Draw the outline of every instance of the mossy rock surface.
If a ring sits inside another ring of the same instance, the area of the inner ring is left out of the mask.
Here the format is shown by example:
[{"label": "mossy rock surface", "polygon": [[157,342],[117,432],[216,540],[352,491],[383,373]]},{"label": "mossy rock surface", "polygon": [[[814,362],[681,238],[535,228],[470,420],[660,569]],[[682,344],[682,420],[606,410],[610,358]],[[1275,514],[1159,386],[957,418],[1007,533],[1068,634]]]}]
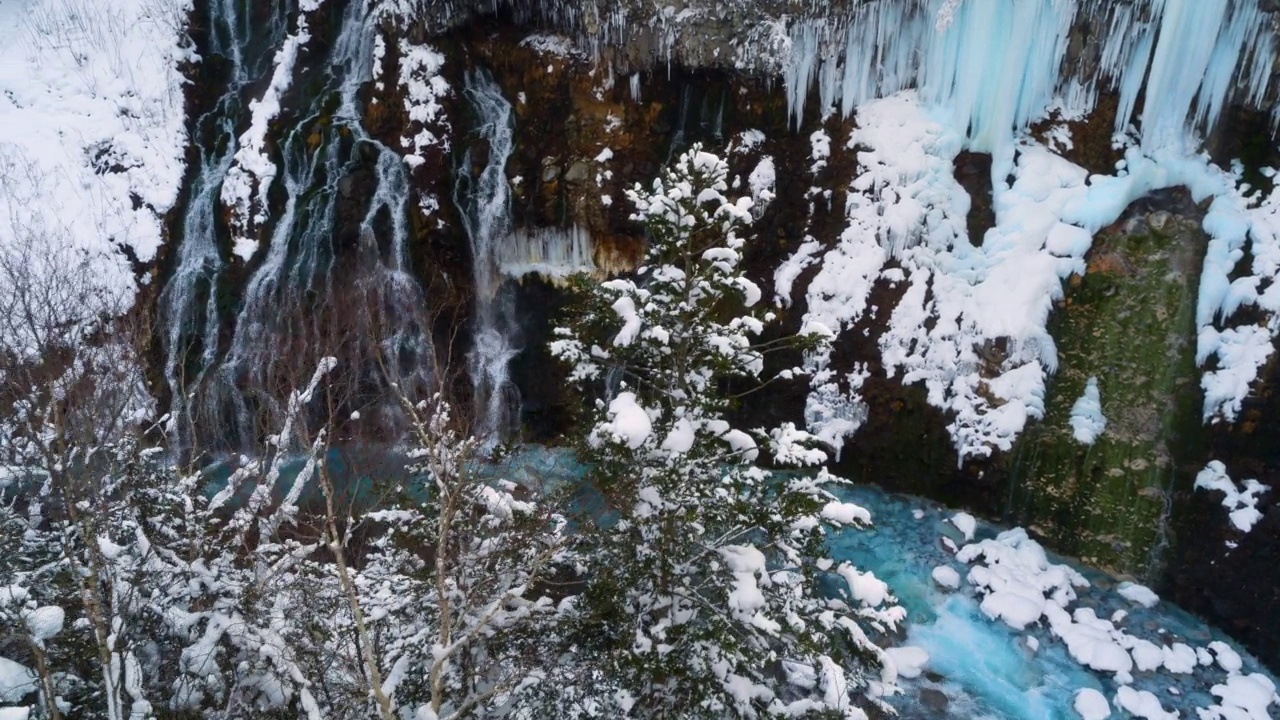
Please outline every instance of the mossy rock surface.
[{"label": "mossy rock surface", "polygon": [[[1120,222],[1102,231],[1095,239],[1085,275],[1071,278],[1064,303],[1051,320],[1050,329],[1058,344],[1059,366],[1047,392],[1045,418],[1026,433],[1012,455],[1011,515],[1049,540],[1053,547],[1095,565],[1144,578],[1158,571],[1164,547],[1170,499],[1187,453],[1191,452],[1199,435],[1200,392],[1195,364],[1195,308],[1200,270],[1207,241],[1196,208],[1182,190],[1164,192],[1134,205]],[[1072,409],[1090,379],[1096,377],[1107,427],[1091,446],[1073,437]]]}]

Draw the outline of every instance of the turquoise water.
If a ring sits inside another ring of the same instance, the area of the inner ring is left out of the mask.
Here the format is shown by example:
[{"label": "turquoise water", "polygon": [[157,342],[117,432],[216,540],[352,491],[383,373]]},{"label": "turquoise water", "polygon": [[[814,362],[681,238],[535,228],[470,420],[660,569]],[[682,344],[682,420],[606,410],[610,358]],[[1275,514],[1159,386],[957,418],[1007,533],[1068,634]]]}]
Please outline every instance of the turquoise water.
[{"label": "turquoise water", "polygon": [[[869,570],[890,585],[909,614],[904,644],[923,648],[931,657],[921,677],[903,682],[905,693],[892,701],[903,718],[1011,718],[1030,720],[1079,718],[1072,707],[1076,690],[1093,687],[1112,701],[1113,718],[1129,717],[1115,707],[1114,696],[1119,686],[1111,674],[1095,672],[1078,664],[1048,629],[1034,625],[1021,633],[983,615],[973,592],[962,579],[961,589],[950,593],[938,587],[931,578],[932,568],[948,564],[964,578],[970,566],[956,560],[941,540],[946,537],[959,546],[965,543],[962,535],[948,520],[956,513],[924,499],[888,494],[874,487],[856,486],[839,490],[844,499],[870,509],[875,527],[865,531],[848,530],[835,534],[830,541],[834,556]],[[1150,610],[1130,602],[1116,592],[1117,579],[1050,553],[1049,561],[1074,567],[1090,581],[1090,587],[1078,589],[1079,598],[1070,608],[1093,608],[1098,617],[1109,618],[1119,609],[1129,614],[1118,625],[1127,633],[1161,645],[1180,641],[1201,648],[1213,641],[1224,641],[1242,656],[1244,674],[1259,672],[1275,681],[1275,677],[1224,635],[1178,607],[1162,601]],[[1154,692],[1166,710],[1179,710],[1183,718],[1197,718],[1196,710],[1216,702],[1208,691],[1227,676],[1217,665],[1197,667],[1193,674],[1133,671],[1135,689]],[[947,697],[946,710],[926,705],[921,699],[935,689]],[[995,537],[1003,528],[979,522],[974,541]],[[1028,636],[1038,641],[1038,651],[1028,648]]]},{"label": "turquoise water", "polygon": [[[857,503],[872,512],[874,528],[832,533],[829,542],[833,558],[845,560],[887,582],[908,614],[904,634],[882,642],[920,647],[930,655],[922,676],[900,681],[903,693],[890,699],[902,718],[928,720],[991,718],[1026,720],[1077,719],[1072,703],[1077,689],[1095,688],[1112,701],[1114,718],[1129,717],[1114,707],[1118,685],[1113,676],[1083,667],[1068,654],[1063,643],[1038,624],[1020,633],[983,615],[975,592],[963,580],[958,591],[943,591],[930,577],[935,566],[950,565],[964,578],[970,566],[956,560],[942,538],[961,546],[966,541],[949,519],[956,513],[925,499],[889,494],[870,486],[846,486],[837,490],[844,500]],[[1149,610],[1128,601],[1115,591],[1118,580],[1050,553],[1049,561],[1078,569],[1090,582],[1070,608],[1091,608],[1103,619],[1123,609],[1128,617],[1116,624],[1127,633],[1161,645],[1183,642],[1197,648],[1214,641],[1224,641],[1242,656],[1244,674],[1262,673],[1275,682],[1275,677],[1224,635],[1183,610],[1163,601]],[[567,451],[526,446],[500,461],[476,466],[481,476],[508,479],[534,489],[549,490],[575,486],[583,475],[583,466]],[[1167,710],[1178,710],[1183,718],[1197,718],[1196,710],[1215,702],[1209,689],[1227,676],[1217,665],[1199,666],[1190,674],[1133,671],[1133,688],[1153,692]],[[333,452],[328,460],[334,476],[355,479],[343,485],[354,500],[369,502],[389,485],[400,485],[422,498],[423,486],[402,472],[390,484],[384,480],[399,460],[384,453]],[[576,493],[573,503],[599,520],[609,518],[599,497],[587,489]],[[219,466],[209,468],[207,492],[211,495],[224,483],[230,469]],[[1003,528],[979,522],[974,541],[995,537]],[[281,495],[289,486],[300,465],[292,465],[283,475],[276,489]]]}]

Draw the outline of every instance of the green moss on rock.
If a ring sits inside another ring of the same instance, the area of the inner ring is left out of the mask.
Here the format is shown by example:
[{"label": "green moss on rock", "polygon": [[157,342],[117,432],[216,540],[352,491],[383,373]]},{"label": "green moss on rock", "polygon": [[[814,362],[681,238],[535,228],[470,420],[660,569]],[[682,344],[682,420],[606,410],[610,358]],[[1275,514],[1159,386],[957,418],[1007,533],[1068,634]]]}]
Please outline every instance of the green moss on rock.
[{"label": "green moss on rock", "polygon": [[[1138,207],[1122,221],[1098,234],[1084,277],[1073,277],[1066,299],[1049,326],[1059,348],[1059,368],[1048,389],[1045,420],[1029,430],[1015,450],[1010,496],[1012,515],[1048,539],[1052,546],[1098,566],[1143,577],[1157,570],[1165,540],[1169,499],[1183,459],[1198,437],[1199,386],[1195,363],[1195,310],[1199,273],[1207,240],[1195,219],[1161,210],[1145,213]],[[1070,412],[1091,377],[1097,377],[1107,428],[1092,446],[1074,439]],[[1180,191],[1162,199],[1188,205]]]}]

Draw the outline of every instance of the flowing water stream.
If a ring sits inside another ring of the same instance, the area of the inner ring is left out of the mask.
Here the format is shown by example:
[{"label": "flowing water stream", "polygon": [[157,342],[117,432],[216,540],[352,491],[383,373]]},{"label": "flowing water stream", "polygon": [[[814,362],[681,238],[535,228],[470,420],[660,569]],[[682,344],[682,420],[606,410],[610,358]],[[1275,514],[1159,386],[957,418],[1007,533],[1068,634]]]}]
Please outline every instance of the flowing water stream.
[{"label": "flowing water stream", "polygon": [[[1047,621],[1036,622],[1019,631],[992,617],[971,579],[988,568],[1003,573],[989,558],[966,562],[955,548],[995,543],[1008,536],[1004,528],[976,520],[968,531],[955,512],[927,499],[887,493],[869,484],[838,487],[840,498],[867,508],[873,520],[871,527],[832,532],[827,543],[832,557],[885,582],[907,613],[899,634],[877,637],[883,647],[913,648],[893,657],[928,656],[920,668],[899,661],[899,693],[884,698],[904,720],[1079,720],[1074,706],[1079,690],[1093,690],[1109,700],[1117,718],[1139,716],[1122,714],[1114,699],[1125,689],[1152,695],[1165,711],[1186,718],[1249,720],[1249,714],[1204,714],[1196,711],[1217,706],[1229,681],[1241,688],[1276,681],[1276,677],[1223,633],[1168,602],[1153,602],[1149,607],[1126,596],[1121,580],[1068,559],[1045,552],[1036,545],[1025,546],[1041,569],[1080,573],[1083,582],[1066,608],[1078,618],[1092,618],[1114,625],[1105,638],[1125,637],[1135,658],[1154,647],[1157,658],[1168,658],[1180,644],[1194,653],[1190,665],[1175,673],[1166,667],[1132,666],[1129,683],[1119,682],[1115,673],[1089,668]],[[477,461],[476,471],[480,477],[510,480],[529,488],[577,487],[586,469],[569,450],[523,445],[499,462]],[[351,496],[377,502],[379,483],[406,482],[411,496],[427,497],[429,485],[418,485],[403,474],[404,459],[367,448],[351,452],[332,450],[326,460],[334,477],[352,485]],[[576,509],[607,519],[607,504],[587,489],[575,496]],[[232,468],[215,465],[206,470],[207,495],[221,490]],[[304,462],[291,462],[277,488],[289,487]],[[938,567],[955,571],[956,588],[938,582]],[[313,486],[303,494],[302,505],[322,501]]]},{"label": "flowing water stream", "polygon": [[[281,110],[275,194],[265,249],[254,253],[229,333],[214,285],[227,269],[226,241],[219,242],[220,189],[234,161],[238,131],[244,126],[243,87],[262,75],[262,56],[248,66],[245,59],[259,46],[256,38],[236,32],[251,24],[230,0],[210,0],[209,17],[226,19],[227,33],[212,32],[212,47],[233,65],[233,79],[224,99],[200,122],[218,128],[218,137],[202,143],[202,155],[192,185],[176,266],[165,292],[166,373],[172,395],[175,438],[184,448],[200,438],[206,447],[235,448],[249,445],[276,424],[289,389],[325,354],[345,359],[350,381],[345,403],[355,406],[377,405],[380,430],[397,426],[399,401],[392,387],[412,397],[433,387],[435,367],[422,293],[409,268],[408,174],[401,156],[371,136],[362,124],[363,104],[359,90],[372,79],[376,21],[370,2],[355,0],[322,10],[337,16],[323,57],[305,58],[293,72],[295,85],[303,88],[300,107]],[[352,204],[360,217],[355,238],[340,236],[342,228],[351,226]],[[357,178],[369,186],[368,200],[350,197]],[[282,22],[272,28],[268,49],[280,43],[285,28]]]},{"label": "flowing water stream", "polygon": [[225,87],[213,107],[195,122],[197,155],[191,176],[175,267],[161,298],[161,317],[165,354],[165,374],[172,397],[171,411],[173,434],[180,446],[188,446],[193,439],[190,421],[193,399],[188,393],[200,384],[205,371],[217,362],[222,312],[219,303],[219,284],[227,265],[219,248],[218,219],[221,188],[238,147],[238,128],[247,115],[247,87],[269,68],[269,58],[286,33],[287,4],[280,2],[271,4],[269,24],[255,23],[244,5],[232,0],[209,0],[207,11],[210,23],[207,54],[224,62]]},{"label": "flowing water stream", "polygon": [[476,135],[488,147],[484,166],[473,176],[471,149],[464,153],[456,177],[454,200],[460,212],[472,252],[476,296],[472,330],[473,344],[468,359],[479,423],[478,432],[484,437],[497,442],[509,435],[519,418],[520,396],[509,376],[509,364],[519,350],[514,344],[517,329],[512,292],[501,270],[499,259],[503,248],[511,242],[513,235],[510,185],[505,173],[506,163],[514,148],[514,127],[511,106],[490,73],[478,69],[467,75],[465,94],[476,115]]}]

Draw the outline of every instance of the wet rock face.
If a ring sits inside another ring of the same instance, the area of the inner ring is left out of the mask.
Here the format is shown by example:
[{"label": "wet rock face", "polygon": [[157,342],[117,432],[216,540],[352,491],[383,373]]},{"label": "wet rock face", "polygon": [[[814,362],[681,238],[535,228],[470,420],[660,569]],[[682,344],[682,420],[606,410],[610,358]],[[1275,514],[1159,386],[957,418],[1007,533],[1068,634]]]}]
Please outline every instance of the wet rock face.
[{"label": "wet rock face", "polygon": [[[1262,662],[1273,668],[1280,666],[1280,629],[1275,620],[1280,611],[1280,583],[1276,582],[1277,567],[1280,563],[1280,512],[1272,499],[1264,503],[1268,508],[1262,521],[1244,536],[1231,526],[1218,498],[1203,494],[1182,499],[1187,512],[1179,521],[1178,556],[1170,562],[1166,575],[1166,597],[1235,636]],[[1277,488],[1280,476],[1274,470],[1259,475],[1259,480]]]},{"label": "wet rock face", "polygon": [[995,225],[996,219],[992,201],[993,191],[991,174],[992,160],[990,154],[966,152],[959,153],[954,162],[956,179],[970,196],[971,204],[967,219],[968,236],[975,246],[980,246],[985,233]]},{"label": "wet rock face", "polygon": [[[1100,94],[1093,113],[1087,118],[1064,121],[1051,118],[1034,126],[1031,131],[1043,142],[1067,159],[1092,173],[1113,174],[1119,161],[1123,160],[1123,151],[1113,142],[1119,99],[1116,93],[1105,92]],[[1056,127],[1064,128],[1072,140],[1068,143],[1054,142],[1052,130]]]},{"label": "wet rock face", "polygon": [[484,25],[459,36],[474,63],[489,68],[514,107],[516,147],[505,170],[512,187],[513,219],[519,228],[582,228],[593,238],[595,267],[610,274],[630,271],[644,255],[640,229],[630,222],[625,190],[636,182],[657,172],[670,138],[649,133],[650,124],[670,105],[669,91],[660,84],[648,89],[653,101],[639,104],[630,99],[627,86],[594,71],[585,57],[570,49],[529,42],[527,34],[507,27]]},{"label": "wet rock face", "polygon": [[718,69],[739,68],[779,72],[778,58],[783,47],[773,47],[786,38],[778,35],[781,18],[790,15],[819,16],[844,14],[860,0],[832,0],[819,6],[793,0],[733,0],[718,2],[696,0],[675,6],[659,5],[643,0],[473,0],[436,0],[421,7],[420,23],[432,35],[468,26],[494,13],[519,26],[566,34],[609,59],[617,70],[644,71],[673,62],[689,68]]},{"label": "wet rock face", "polygon": [[[1167,540],[1165,524],[1172,493],[1191,484],[1186,468],[1199,458],[1191,452],[1199,431],[1200,392],[1194,359],[1196,331],[1194,321],[1199,269],[1208,239],[1200,228],[1201,213],[1184,190],[1164,191],[1133,205],[1120,221],[1099,233],[1089,254],[1087,274],[1071,279],[1065,300],[1049,327],[1058,344],[1059,368],[1049,383],[1045,419],[1026,431],[1008,462],[1012,488],[1010,518],[1037,531],[1059,550],[1077,556],[1094,565],[1142,577],[1158,571]],[[1082,443],[1072,428],[1073,411],[1092,377],[1098,389],[1107,426],[1091,445]]]}]

